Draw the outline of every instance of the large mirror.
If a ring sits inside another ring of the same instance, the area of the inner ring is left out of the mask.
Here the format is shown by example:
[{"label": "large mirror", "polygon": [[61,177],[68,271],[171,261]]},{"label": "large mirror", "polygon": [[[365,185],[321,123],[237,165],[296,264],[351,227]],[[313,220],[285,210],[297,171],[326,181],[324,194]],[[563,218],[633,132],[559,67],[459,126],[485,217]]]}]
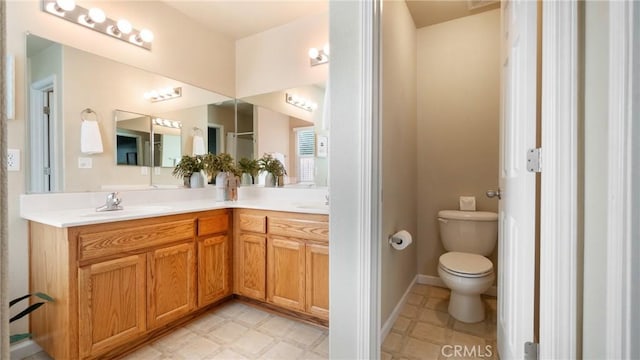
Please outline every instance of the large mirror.
[{"label": "large mirror", "polygon": [[[232,152],[227,139],[235,137],[235,102],[233,98],[215,93],[172,79],[127,65],[29,34],[27,38],[27,73],[29,113],[27,128],[29,142],[28,175],[28,192],[60,192],[95,191],[107,189],[174,186],[182,186],[182,180],[171,176],[173,165],[182,154],[193,154],[193,135],[199,131],[204,135],[205,148],[221,152]],[[87,154],[81,153],[81,112],[88,108],[93,110],[100,130],[103,147],[103,153]],[[167,88],[180,88],[180,96],[160,101],[145,98],[145,93]],[[212,136],[208,136],[211,129],[215,129]],[[179,123],[181,128],[171,127]]]},{"label": "large mirror", "polygon": [[[255,146],[251,149],[255,157],[260,157],[266,153],[274,154],[284,162],[287,173],[285,181],[289,186],[328,186],[328,157],[326,152],[328,139],[328,124],[323,112],[325,96],[325,84],[317,84],[289,89],[243,98],[242,102],[248,104],[245,117],[252,120],[246,124],[251,124],[251,128],[244,128],[238,121],[238,135],[242,135],[244,130]],[[238,144],[238,157],[240,158],[241,148],[239,139]],[[261,177],[259,183],[265,182]],[[237,118],[241,118],[239,110]]]}]

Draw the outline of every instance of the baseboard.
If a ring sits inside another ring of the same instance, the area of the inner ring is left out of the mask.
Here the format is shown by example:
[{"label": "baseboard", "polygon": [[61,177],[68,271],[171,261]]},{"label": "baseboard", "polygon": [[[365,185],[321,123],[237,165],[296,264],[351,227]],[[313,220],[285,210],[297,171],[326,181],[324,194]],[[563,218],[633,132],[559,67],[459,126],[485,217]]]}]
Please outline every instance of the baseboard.
[{"label": "baseboard", "polygon": [[[417,283],[427,285],[441,287],[446,288],[446,286],[442,280],[437,276],[426,275],[422,274],[417,274]],[[496,297],[497,295],[497,286],[493,286],[483,293],[486,295]]]},{"label": "baseboard", "polygon": [[379,343],[382,344],[382,343],[392,328],[395,322],[399,316],[401,311],[407,300],[407,298],[413,286],[417,281],[419,275],[416,275],[407,288],[405,292],[384,324],[381,329]]},{"label": "baseboard", "polygon": [[20,360],[33,355],[44,350],[34,341],[29,339],[10,346],[10,360]]}]

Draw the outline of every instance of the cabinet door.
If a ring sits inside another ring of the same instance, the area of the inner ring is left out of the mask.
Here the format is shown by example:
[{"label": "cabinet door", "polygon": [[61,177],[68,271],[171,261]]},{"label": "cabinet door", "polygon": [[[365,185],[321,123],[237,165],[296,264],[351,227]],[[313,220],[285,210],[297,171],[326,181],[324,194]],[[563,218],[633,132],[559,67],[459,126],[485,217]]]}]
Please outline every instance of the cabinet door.
[{"label": "cabinet door", "polygon": [[198,240],[198,306],[204,306],[231,294],[231,287],[230,254],[229,237],[226,235],[221,235]]},{"label": "cabinet door", "polygon": [[318,317],[328,320],[329,312],[329,249],[327,245],[311,244],[306,244],[306,312]]},{"label": "cabinet door", "polygon": [[179,318],[195,308],[195,281],[196,277],[194,249],[194,244],[190,242],[159,249],[148,254],[148,279],[149,283],[147,300],[149,304],[148,321],[149,328],[154,328]]},{"label": "cabinet door", "polygon": [[79,318],[79,349],[81,358],[98,355],[115,346],[128,341],[145,331],[145,318],[146,314],[145,295],[145,254],[136,255],[86,266],[79,269],[78,276]]},{"label": "cabinet door", "polygon": [[264,301],[266,298],[265,284],[266,280],[266,237],[242,233],[239,236],[239,248],[238,285],[238,292],[243,295],[256,299]]},{"label": "cabinet door", "polygon": [[274,304],[300,311],[304,311],[305,307],[305,245],[304,241],[274,237],[268,238],[267,255],[267,301]]}]

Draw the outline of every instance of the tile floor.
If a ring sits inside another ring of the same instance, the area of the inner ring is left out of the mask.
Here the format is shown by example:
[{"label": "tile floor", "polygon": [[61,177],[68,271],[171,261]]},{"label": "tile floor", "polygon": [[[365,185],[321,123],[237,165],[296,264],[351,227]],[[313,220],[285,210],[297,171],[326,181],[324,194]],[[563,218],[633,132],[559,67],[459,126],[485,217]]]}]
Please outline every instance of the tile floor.
[{"label": "tile floor", "polygon": [[417,284],[412,288],[400,315],[382,345],[382,360],[399,359],[451,360],[456,359],[498,359],[496,339],[496,297],[483,296],[487,316],[485,321],[473,324],[464,323],[456,320],[448,314],[448,301],[450,293],[448,289]]},{"label": "tile floor", "polygon": [[[304,323],[270,313],[237,301],[231,301],[188,324],[126,356],[124,360],[203,359],[209,360],[224,359],[328,359],[328,329]],[[417,360],[498,359],[496,340],[496,297],[483,297],[487,313],[486,321],[474,324],[466,324],[453,319],[447,312],[449,289],[416,284],[411,290],[402,311],[382,345],[382,360],[397,359]],[[51,360],[45,353],[39,353],[23,360]],[[462,351],[456,355],[454,346]]]},{"label": "tile floor", "polygon": [[[241,359],[328,359],[328,329],[312,325],[276,315],[245,304],[238,301],[231,301],[122,358],[126,360],[149,360],[178,359],[192,360]],[[24,360],[50,360],[43,352],[29,357]]]}]

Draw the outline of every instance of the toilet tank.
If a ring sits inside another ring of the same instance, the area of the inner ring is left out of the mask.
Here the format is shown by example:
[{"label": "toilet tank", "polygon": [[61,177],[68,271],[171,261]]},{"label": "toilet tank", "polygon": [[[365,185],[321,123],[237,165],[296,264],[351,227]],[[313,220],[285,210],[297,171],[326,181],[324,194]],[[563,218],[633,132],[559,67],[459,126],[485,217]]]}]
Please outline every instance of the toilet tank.
[{"label": "toilet tank", "polygon": [[479,254],[485,256],[489,256],[493,251],[497,242],[498,234],[498,214],[493,212],[475,211],[441,210],[438,214],[438,220],[441,240],[444,246],[447,251],[455,251]]}]

